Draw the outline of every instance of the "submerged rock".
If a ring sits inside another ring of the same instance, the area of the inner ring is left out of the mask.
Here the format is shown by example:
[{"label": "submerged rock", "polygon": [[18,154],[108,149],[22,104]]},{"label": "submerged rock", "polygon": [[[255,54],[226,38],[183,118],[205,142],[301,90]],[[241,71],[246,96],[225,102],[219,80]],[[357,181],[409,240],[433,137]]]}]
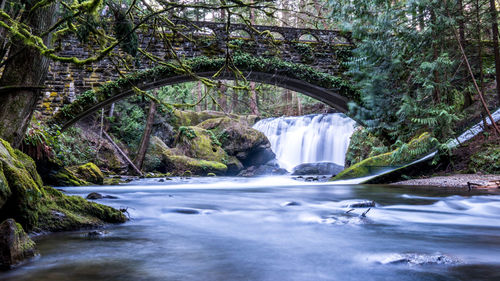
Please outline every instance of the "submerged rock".
[{"label": "submerged rock", "polygon": [[358,201],[353,200],[349,201],[345,201],[341,202],[343,203],[342,207],[347,208],[364,208],[375,207],[375,201],[365,200],[360,200]]},{"label": "submerged rock", "polygon": [[335,175],[341,172],[344,168],[343,166],[334,163],[328,162],[319,162],[317,163],[304,163],[297,166],[292,169],[292,175]]},{"label": "submerged rock", "polygon": [[284,175],[288,173],[286,170],[278,167],[266,165],[263,165],[259,166],[251,166],[248,168],[242,171],[238,174],[238,176],[249,177],[257,176],[272,175]]},{"label": "submerged rock", "polygon": [[89,199],[94,200],[98,199],[102,199],[104,197],[99,193],[95,192],[91,192],[93,193],[88,194],[86,198]]},{"label": "submerged rock", "polygon": [[456,258],[438,253],[429,255],[430,254],[405,253],[401,254],[393,254],[386,257],[376,262],[382,264],[397,264],[420,265],[430,265],[435,264],[439,265],[456,264],[460,263],[460,260]]},{"label": "submerged rock", "polygon": [[86,237],[91,238],[99,238],[105,236],[109,234],[109,231],[101,230],[93,230],[95,231],[91,231],[86,234]]},{"label": "submerged rock", "polygon": [[291,206],[298,206],[302,205],[298,202],[294,201],[289,201],[291,202],[285,202],[280,204],[280,206],[284,207]]},{"label": "submerged rock", "polygon": [[171,209],[170,212],[172,212],[182,214],[200,214],[200,211],[196,209],[186,208],[174,208],[176,209]]},{"label": "submerged rock", "polygon": [[12,219],[7,219],[0,224],[0,269],[9,269],[27,259],[36,256],[35,244],[25,232],[21,225],[17,223]]}]

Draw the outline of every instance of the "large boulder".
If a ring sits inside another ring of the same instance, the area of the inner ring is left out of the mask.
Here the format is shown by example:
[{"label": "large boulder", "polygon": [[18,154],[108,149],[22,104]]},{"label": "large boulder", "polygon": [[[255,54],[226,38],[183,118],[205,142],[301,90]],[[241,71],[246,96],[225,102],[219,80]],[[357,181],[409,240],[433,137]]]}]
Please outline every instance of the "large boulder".
[{"label": "large boulder", "polygon": [[244,170],[239,173],[238,176],[248,177],[263,176],[268,176],[270,175],[275,176],[280,175],[284,175],[288,174],[288,171],[282,168],[277,167],[273,165],[260,165],[258,166],[251,166]]},{"label": "large boulder", "polygon": [[275,158],[275,155],[271,149],[270,143],[266,136],[261,132],[252,128],[247,121],[239,119],[234,119],[227,117],[221,117],[219,118],[209,119],[202,122],[197,126],[204,129],[212,131],[217,138],[224,150],[231,156],[235,156],[246,167],[262,165]]},{"label": "large boulder", "polygon": [[200,175],[205,175],[212,173],[219,175],[225,174],[228,168],[225,164],[216,161],[212,161],[194,158],[183,155],[183,152],[175,148],[169,148],[159,137],[153,137],[145,160],[144,167],[146,171],[166,173],[170,173],[173,175],[184,175],[188,170],[191,174]]},{"label": "large boulder", "polygon": [[292,175],[336,175],[341,172],[345,168],[342,166],[334,163],[328,162],[319,162],[317,163],[304,163],[297,166],[292,169]]},{"label": "large boulder", "polygon": [[78,177],[79,178],[85,181],[96,184],[102,185],[104,180],[104,176],[100,169],[94,164],[90,162],[89,163],[71,168],[71,169]]},{"label": "large boulder", "polygon": [[227,114],[222,112],[212,111],[203,111],[199,112],[193,111],[188,111],[174,110],[171,122],[172,126],[177,129],[182,126],[195,126],[209,119],[219,118],[229,116],[229,118],[239,121],[243,121],[251,126],[259,119],[256,115],[247,115],[243,116],[232,114]]},{"label": "large boulder", "polygon": [[0,269],[9,269],[27,259],[36,255],[35,244],[25,232],[21,225],[17,223],[12,219],[7,219],[0,224]]},{"label": "large boulder", "polygon": [[0,220],[9,218],[13,218],[24,226],[31,226],[36,225],[38,218],[39,203],[43,195],[42,185],[42,181],[36,170],[35,162],[25,154],[18,150],[13,149],[8,142],[0,139],[0,164],[1,168],[0,173],[0,178],[3,183],[0,202]]},{"label": "large boulder", "polygon": [[175,147],[186,156],[209,161],[224,162],[228,160],[228,154],[222,149],[221,145],[214,134],[212,132],[196,126],[189,126],[187,127],[180,127]]},{"label": "large boulder", "polygon": [[11,218],[20,223],[25,230],[30,231],[35,229],[40,230],[60,231],[102,225],[106,223],[117,223],[126,221],[125,215],[121,212],[110,207],[94,203],[77,196],[67,196],[51,187],[44,186],[32,159],[20,151],[12,148],[8,142],[0,139],[0,191],[0,220]]}]

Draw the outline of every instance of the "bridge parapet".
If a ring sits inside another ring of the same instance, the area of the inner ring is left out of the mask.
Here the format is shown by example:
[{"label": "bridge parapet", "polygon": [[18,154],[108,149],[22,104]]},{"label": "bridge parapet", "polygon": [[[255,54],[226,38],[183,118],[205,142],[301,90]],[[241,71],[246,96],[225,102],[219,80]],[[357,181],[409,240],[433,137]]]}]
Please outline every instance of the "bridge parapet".
[{"label": "bridge parapet", "polygon": [[[350,35],[336,30],[320,30],[285,27],[236,24],[230,24],[229,33],[225,32],[225,24],[212,22],[186,22],[184,25],[177,23],[183,36],[178,33],[165,33],[160,36],[157,29],[141,29],[138,33],[139,47],[157,57],[164,59],[171,59],[172,57],[166,46],[163,36],[168,36],[170,42],[180,58],[190,58],[202,56],[212,57],[219,57],[224,56],[228,45],[231,52],[242,51],[258,57],[277,57],[286,62],[309,65],[328,74],[337,75],[342,71],[341,62],[345,55],[345,51],[351,48]],[[114,81],[120,77],[117,69],[110,59],[106,58],[100,61],[88,65],[80,66],[58,62],[50,64],[43,101],[37,109],[45,116],[51,116],[63,106],[71,103],[83,92],[97,87],[105,82]],[[69,38],[63,42],[59,55],[83,58],[89,55],[89,50],[80,44],[76,38]],[[130,70],[119,68],[122,73],[149,69],[155,67],[157,63],[139,55],[135,68]],[[315,40],[300,40],[305,35],[309,35]],[[237,31],[243,31],[249,36],[241,36]],[[276,36],[273,41],[269,34]]]}]

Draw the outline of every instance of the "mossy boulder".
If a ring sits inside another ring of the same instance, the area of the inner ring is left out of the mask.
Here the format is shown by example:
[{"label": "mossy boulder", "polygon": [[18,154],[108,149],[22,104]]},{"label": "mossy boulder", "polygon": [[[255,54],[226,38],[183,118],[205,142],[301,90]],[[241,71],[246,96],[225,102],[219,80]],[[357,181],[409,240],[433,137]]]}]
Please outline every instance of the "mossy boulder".
[{"label": "mossy boulder", "polygon": [[57,190],[51,187],[44,187],[45,195],[42,199],[39,214],[39,220],[36,227],[38,230],[51,231],[62,231],[101,226],[107,223],[122,223],[127,220],[126,216],[120,211],[108,206],[88,201],[80,196],[68,196]]},{"label": "mossy boulder", "polygon": [[18,150],[12,148],[9,143],[0,139],[0,162],[2,174],[1,178],[3,189],[0,210],[0,220],[11,218],[20,223],[25,230],[30,231],[35,229],[56,231],[61,230],[77,229],[86,226],[102,225],[104,223],[116,223],[123,222],[127,219],[121,212],[110,207],[89,202],[80,197],[65,195],[51,187],[44,187],[41,179],[37,172],[36,167],[32,159]]},{"label": "mossy boulder", "polygon": [[0,207],[0,220],[9,218],[13,218],[24,226],[31,226],[36,225],[38,218],[38,212],[40,200],[44,194],[42,188],[42,180],[36,171],[36,167],[32,159],[18,150],[12,148],[8,142],[0,139],[0,164],[2,167],[2,175],[3,189],[1,202],[4,202]]},{"label": "mossy boulder", "polygon": [[100,169],[94,164],[90,162],[70,169],[77,175],[79,179],[92,183],[102,185],[104,180],[104,176]]},{"label": "mossy boulder", "polygon": [[267,144],[269,142],[266,136],[261,132],[250,127],[247,122],[233,119],[226,117],[220,117],[222,118],[209,119],[199,124],[198,127],[208,130],[210,130],[216,135],[224,150],[230,155],[235,155],[241,152],[248,152],[262,144]]},{"label": "mossy boulder", "polygon": [[12,219],[7,219],[0,224],[0,269],[9,269],[25,260],[36,255],[35,244],[29,237],[19,223],[17,223]]},{"label": "mossy boulder", "polygon": [[392,151],[368,158],[342,171],[336,176],[331,179],[334,180],[341,180],[365,177],[377,173],[381,172],[384,170],[396,167],[400,167],[417,159],[432,150],[435,146],[434,140],[429,133],[424,133],[413,139],[408,143]]},{"label": "mossy boulder", "polygon": [[49,181],[47,183],[57,187],[72,186],[83,186],[90,185],[90,183],[84,180],[79,178],[77,174],[71,169],[63,167],[56,171],[53,171]]},{"label": "mossy boulder", "polygon": [[195,126],[206,120],[210,119],[219,118],[227,116],[231,118],[239,121],[243,121],[247,123],[251,126],[259,119],[256,115],[249,115],[243,116],[232,114],[226,114],[222,112],[212,111],[200,111],[202,112],[188,111],[174,110],[171,122],[171,125],[176,129],[182,126]]},{"label": "mossy boulder", "polygon": [[176,148],[184,153],[183,155],[194,158],[210,161],[223,162],[227,161],[228,157],[227,153],[222,148],[216,137],[212,132],[196,126],[180,127],[176,143]]},{"label": "mossy boulder", "polygon": [[214,134],[224,150],[228,153],[228,155],[237,157],[239,161],[241,161],[245,167],[256,165],[262,165],[276,157],[270,148],[270,143],[266,136],[261,132],[252,128],[245,120],[234,119],[227,117],[222,117],[220,118],[208,119],[196,126],[210,131]]},{"label": "mossy boulder", "polygon": [[227,170],[227,166],[221,162],[199,159],[183,155],[183,152],[176,148],[169,148],[162,140],[157,137],[153,137],[145,160],[144,167],[148,172],[152,172],[169,173],[173,175],[183,175],[185,171],[189,171],[193,174],[198,175],[206,175],[209,173],[213,173],[219,175],[225,174]]}]

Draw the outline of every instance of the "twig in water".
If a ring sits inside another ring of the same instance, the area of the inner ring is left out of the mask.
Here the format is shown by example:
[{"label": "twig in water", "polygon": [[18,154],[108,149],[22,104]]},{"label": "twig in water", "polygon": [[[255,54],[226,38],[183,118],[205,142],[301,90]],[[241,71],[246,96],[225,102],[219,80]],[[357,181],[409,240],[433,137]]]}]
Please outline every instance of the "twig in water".
[{"label": "twig in water", "polygon": [[366,217],[366,215],[371,209],[372,208],[368,208],[366,211],[361,214],[361,217]]},{"label": "twig in water", "polygon": [[348,214],[356,209],[351,209],[347,211],[344,213]]}]

